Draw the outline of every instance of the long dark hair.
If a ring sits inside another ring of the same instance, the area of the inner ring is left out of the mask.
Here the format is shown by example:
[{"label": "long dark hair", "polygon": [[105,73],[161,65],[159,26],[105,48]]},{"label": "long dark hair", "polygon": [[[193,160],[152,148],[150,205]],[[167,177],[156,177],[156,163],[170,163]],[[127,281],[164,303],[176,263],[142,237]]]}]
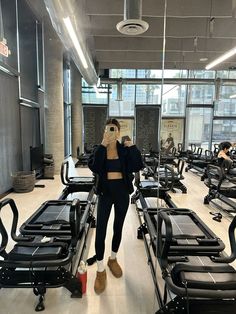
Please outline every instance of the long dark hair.
[{"label": "long dark hair", "polygon": [[231,145],[232,146],[230,142],[223,142],[219,144],[219,149],[222,150],[226,149],[230,149]]}]

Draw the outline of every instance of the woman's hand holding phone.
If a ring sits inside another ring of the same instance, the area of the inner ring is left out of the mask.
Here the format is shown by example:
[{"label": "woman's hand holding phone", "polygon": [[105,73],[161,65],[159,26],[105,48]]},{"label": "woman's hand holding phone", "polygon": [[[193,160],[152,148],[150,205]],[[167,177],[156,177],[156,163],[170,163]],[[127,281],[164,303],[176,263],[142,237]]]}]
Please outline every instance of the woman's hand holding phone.
[{"label": "woman's hand holding phone", "polygon": [[134,145],[131,140],[129,136],[125,135],[127,136],[123,136],[122,139],[122,143],[125,147],[129,147]]},{"label": "woman's hand holding phone", "polygon": [[111,143],[116,141],[117,139],[117,133],[115,129],[114,128],[111,130],[106,128],[106,129],[104,133],[103,140],[101,144],[106,147]]}]

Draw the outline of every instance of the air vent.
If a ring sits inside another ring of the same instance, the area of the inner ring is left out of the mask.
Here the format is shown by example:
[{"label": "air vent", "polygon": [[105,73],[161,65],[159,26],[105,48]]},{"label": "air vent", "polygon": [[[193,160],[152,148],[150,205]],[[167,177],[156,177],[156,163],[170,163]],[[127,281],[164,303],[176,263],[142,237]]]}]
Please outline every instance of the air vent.
[{"label": "air vent", "polygon": [[127,35],[136,36],[134,35],[139,35],[145,32],[149,28],[149,24],[146,22],[142,20],[142,0],[124,0],[124,19],[116,25],[117,30],[121,33]]},{"label": "air vent", "polygon": [[149,27],[148,23],[142,20],[135,19],[132,19],[128,20],[124,20],[118,23],[116,27],[119,32],[126,35],[139,35],[145,32]]}]

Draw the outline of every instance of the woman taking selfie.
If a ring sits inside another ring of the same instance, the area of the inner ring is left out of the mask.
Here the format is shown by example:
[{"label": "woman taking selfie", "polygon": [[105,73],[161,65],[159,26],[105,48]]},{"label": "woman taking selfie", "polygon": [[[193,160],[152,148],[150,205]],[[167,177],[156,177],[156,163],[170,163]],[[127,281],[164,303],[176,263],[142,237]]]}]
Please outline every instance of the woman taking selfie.
[{"label": "woman taking selfie", "polygon": [[98,196],[97,217],[96,235],[95,242],[95,247],[97,263],[98,268],[94,286],[95,292],[99,294],[105,290],[106,284],[106,272],[103,259],[105,248],[105,240],[108,220],[110,215],[112,205],[114,205],[114,213],[113,234],[111,250],[111,254],[108,260],[107,264],[113,275],[117,278],[122,277],[122,270],[117,261],[116,257],[121,241],[123,224],[129,205],[129,196],[133,191],[133,172],[138,172],[143,166],[141,154],[135,145],[131,142],[129,138],[126,138],[123,145],[118,142],[120,135],[120,124],[115,118],[107,120],[103,139],[101,144],[95,148],[89,159],[88,165],[91,170],[98,175],[98,179],[96,188]]}]

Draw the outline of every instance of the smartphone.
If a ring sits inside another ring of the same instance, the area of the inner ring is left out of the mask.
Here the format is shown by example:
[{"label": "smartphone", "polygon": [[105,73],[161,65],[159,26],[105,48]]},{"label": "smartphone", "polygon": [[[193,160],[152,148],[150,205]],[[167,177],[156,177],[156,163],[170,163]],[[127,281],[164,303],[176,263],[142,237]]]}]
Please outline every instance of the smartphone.
[{"label": "smartphone", "polygon": [[112,126],[107,126],[106,128],[106,132],[108,135],[111,141],[112,140],[116,140],[117,132],[117,131],[116,127]]}]

